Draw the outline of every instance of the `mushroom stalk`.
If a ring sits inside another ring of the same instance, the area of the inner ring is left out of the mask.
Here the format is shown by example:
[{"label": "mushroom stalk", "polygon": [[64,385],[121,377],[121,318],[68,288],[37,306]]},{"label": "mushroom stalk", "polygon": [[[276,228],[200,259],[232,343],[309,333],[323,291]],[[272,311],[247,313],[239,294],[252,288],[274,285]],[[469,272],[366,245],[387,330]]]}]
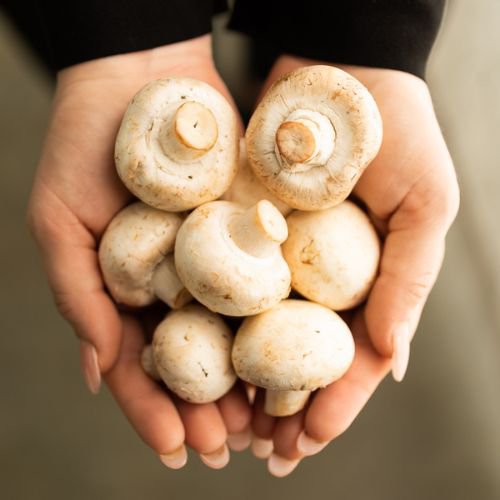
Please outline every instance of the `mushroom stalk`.
[{"label": "mushroom stalk", "polygon": [[295,391],[291,390],[271,390],[266,390],[265,403],[265,411],[268,415],[280,417],[292,415],[303,409],[310,395],[311,391],[305,390],[303,391],[299,390]]},{"label": "mushroom stalk", "polygon": [[300,109],[292,112],[277,130],[275,138],[276,144],[276,154],[281,163],[282,169],[293,172],[306,171],[313,167],[324,165],[332,155],[335,143],[335,130],[330,120],[324,115],[315,111],[304,109]]},{"label": "mushroom stalk", "polygon": [[141,364],[145,373],[155,380],[158,381],[162,380],[160,375],[157,369],[155,360],[154,359],[152,345],[148,345],[144,346],[141,356]]},{"label": "mushroom stalk", "polygon": [[262,200],[252,207],[246,209],[243,213],[237,214],[233,217],[229,224],[229,234],[233,241],[245,252],[255,257],[262,258],[273,254],[276,250],[276,244],[281,245],[286,239],[288,235],[287,225],[285,220],[277,208],[269,202]]},{"label": "mushroom stalk", "polygon": [[194,101],[189,101],[179,107],[171,120],[166,120],[158,137],[159,142],[164,153],[173,160],[179,162],[186,161],[190,161],[203,155],[213,147],[217,140],[218,136],[217,122],[212,112],[202,104]]},{"label": "mushroom stalk", "polygon": [[166,256],[164,260],[155,268],[151,282],[155,296],[167,304],[173,309],[177,309],[183,306],[192,300],[192,296],[179,279],[175,267],[173,253]]}]

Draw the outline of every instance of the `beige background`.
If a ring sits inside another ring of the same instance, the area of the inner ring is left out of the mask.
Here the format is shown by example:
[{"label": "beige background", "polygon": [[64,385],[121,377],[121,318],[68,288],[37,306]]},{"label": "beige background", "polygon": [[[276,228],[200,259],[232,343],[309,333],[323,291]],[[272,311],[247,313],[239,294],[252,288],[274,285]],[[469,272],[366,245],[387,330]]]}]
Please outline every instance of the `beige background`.
[{"label": "beige background", "polygon": [[[136,437],[106,390],[96,399],[88,394],[79,376],[77,344],[68,326],[58,317],[40,268],[38,257],[25,227],[24,214],[31,182],[50,107],[51,86],[4,19],[0,19],[0,164],[2,168],[0,226],[0,497],[7,499],[243,499],[330,499],[411,500],[416,499],[493,500],[500,498],[500,263],[499,139],[500,135],[500,1],[452,0],[429,67],[428,79],[442,126],[456,163],[462,189],[462,209],[449,237],[446,261],[415,340],[408,377],[402,386],[386,380],[349,431],[319,456],[306,460],[290,478],[279,480],[269,477],[263,464],[246,453],[234,454],[229,466],[219,473],[207,469],[192,455],[189,466],[179,472],[168,471]],[[235,83],[238,70],[225,73],[231,83]]]}]

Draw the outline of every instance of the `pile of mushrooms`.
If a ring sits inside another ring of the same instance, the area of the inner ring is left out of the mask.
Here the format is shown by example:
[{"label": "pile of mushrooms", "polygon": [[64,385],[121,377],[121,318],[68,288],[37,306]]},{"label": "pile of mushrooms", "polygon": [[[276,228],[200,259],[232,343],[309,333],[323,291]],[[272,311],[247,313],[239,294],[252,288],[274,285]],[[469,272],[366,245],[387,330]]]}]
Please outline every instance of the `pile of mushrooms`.
[{"label": "pile of mushrooms", "polygon": [[[229,391],[238,378],[266,390],[265,411],[272,416],[289,416],[304,408],[312,392],[343,377],[354,359],[354,342],[348,326],[335,311],[351,309],[366,299],[377,273],[380,256],[379,238],[365,211],[347,199],[359,177],[378,152],[382,136],[381,119],[373,98],[362,84],[342,70],[327,66],[311,66],[287,74],[272,86],[257,107],[249,123],[244,139],[240,140],[235,112],[222,95],[205,83],[187,78],[170,78],[149,82],[132,100],[124,116],[116,141],[115,158],[117,173],[129,190],[139,199],[116,214],[103,235],[99,250],[99,261],[107,289],[117,303],[131,308],[144,307],[159,299],[170,309],[142,353],[143,369],[179,397],[194,404],[215,401]],[[244,318],[236,333],[227,325],[230,317]],[[292,288],[300,298],[289,299]]]}]

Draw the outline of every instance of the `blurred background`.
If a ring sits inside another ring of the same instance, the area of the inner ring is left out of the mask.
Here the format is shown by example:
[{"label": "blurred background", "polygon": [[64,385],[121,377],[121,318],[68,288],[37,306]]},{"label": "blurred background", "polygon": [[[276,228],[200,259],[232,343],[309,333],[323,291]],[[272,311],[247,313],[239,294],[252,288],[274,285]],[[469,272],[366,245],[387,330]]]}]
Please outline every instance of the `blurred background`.
[{"label": "blurred background", "polygon": [[[178,472],[167,470],[136,436],[106,389],[97,397],[89,396],[79,372],[78,345],[68,325],[58,316],[43,275],[37,253],[25,225],[25,208],[49,113],[53,83],[0,12],[0,163],[3,174],[0,184],[0,373],[0,499],[195,499],[313,499],[430,500],[496,500],[500,498],[500,219],[500,161],[498,151],[500,132],[500,1],[451,0],[428,68],[428,81],[443,131],[455,161],[462,190],[461,211],[449,235],[446,259],[413,344],[410,366],[405,382],[399,385],[387,378],[347,433],[335,441],[321,455],[308,459],[287,479],[273,479],[266,471],[265,464],[247,453],[233,453],[229,467],[219,472],[206,469],[193,454],[187,467]],[[237,98],[248,95],[242,81],[249,81],[243,57],[233,55],[246,49],[244,37],[222,31],[224,16],[215,20],[219,36],[216,52],[222,71]]]}]

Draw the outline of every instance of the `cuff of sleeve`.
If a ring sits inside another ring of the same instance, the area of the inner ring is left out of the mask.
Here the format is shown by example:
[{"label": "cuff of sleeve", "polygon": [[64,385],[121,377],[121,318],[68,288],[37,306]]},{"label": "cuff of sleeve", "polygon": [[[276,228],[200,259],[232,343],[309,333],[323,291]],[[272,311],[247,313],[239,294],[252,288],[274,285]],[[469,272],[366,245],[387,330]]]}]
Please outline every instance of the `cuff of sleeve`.
[{"label": "cuff of sleeve", "polygon": [[38,4],[38,12],[44,29],[53,68],[58,70],[68,66],[89,60],[118,54],[144,50],[201,36],[211,31],[211,21],[214,13],[224,10],[225,2],[218,0],[145,0],[138,1],[88,0],[82,2],[68,2],[62,3],[48,0]]},{"label": "cuff of sleeve", "polygon": [[445,0],[425,0],[413,1],[391,0],[354,0],[339,2],[319,0],[310,0],[294,3],[284,0],[237,0],[228,26],[272,47],[279,52],[336,63],[395,69],[411,73],[424,79],[427,59],[438,32],[443,13]]}]

